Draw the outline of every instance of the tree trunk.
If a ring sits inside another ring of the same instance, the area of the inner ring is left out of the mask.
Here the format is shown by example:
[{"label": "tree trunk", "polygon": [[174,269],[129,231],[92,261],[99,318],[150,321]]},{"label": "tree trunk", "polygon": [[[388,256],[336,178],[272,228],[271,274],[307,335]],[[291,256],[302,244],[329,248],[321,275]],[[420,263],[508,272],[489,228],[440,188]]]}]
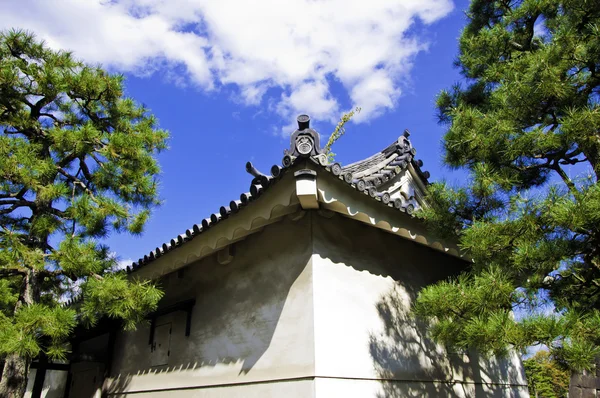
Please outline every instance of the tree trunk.
[{"label": "tree trunk", "polygon": [[7,355],[5,362],[1,380],[0,381],[0,397],[7,398],[21,398],[24,396],[27,384],[27,379],[29,368],[29,360],[26,359],[15,354]]},{"label": "tree trunk", "polygon": [[[0,381],[0,397],[5,398],[22,398],[25,393],[27,385],[27,380],[31,358],[23,357],[13,353],[6,357],[4,367]],[[38,277],[34,271],[31,269],[25,277],[20,297],[15,306],[15,312],[24,305],[30,305],[39,300],[39,292]]]}]

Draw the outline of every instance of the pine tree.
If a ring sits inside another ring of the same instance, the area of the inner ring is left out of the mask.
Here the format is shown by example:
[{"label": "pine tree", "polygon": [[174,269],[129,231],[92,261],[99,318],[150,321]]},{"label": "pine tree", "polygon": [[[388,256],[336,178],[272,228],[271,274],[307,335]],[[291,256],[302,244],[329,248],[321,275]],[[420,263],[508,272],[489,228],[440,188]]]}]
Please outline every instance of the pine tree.
[{"label": "pine tree", "polygon": [[[67,52],[52,50],[29,33],[21,31],[0,32],[0,213],[0,355],[5,361],[0,387],[1,397],[21,397],[24,393],[29,365],[38,354],[61,360],[68,352],[68,338],[77,324],[93,325],[104,316],[123,320],[124,327],[133,328],[148,312],[155,309],[162,292],[149,283],[129,279],[121,272],[113,272],[116,261],[100,240],[112,231],[140,234],[151,210],[158,204],[156,177],[159,171],[155,155],[166,146],[167,133],[157,128],[155,118],[131,99],[124,97],[122,76],[110,74],[98,67],[85,65]],[[78,297],[78,306],[64,305],[64,299]]]},{"label": "pine tree", "polygon": [[600,352],[600,121],[600,2],[584,0],[472,0],[468,14],[469,21],[459,39],[459,56],[456,62],[464,79],[462,83],[440,93],[437,100],[440,122],[448,126],[443,141],[445,163],[452,168],[467,170],[469,181],[458,188],[444,182],[431,185],[428,195],[430,206],[420,214],[437,236],[456,240],[472,263],[459,277],[438,283],[420,291],[415,307],[416,312],[429,321],[432,334],[438,341],[459,349],[475,348],[483,352],[503,354],[510,348],[520,349],[540,343],[548,346],[553,356],[574,369],[590,369]]},{"label": "pine tree", "polygon": [[570,372],[562,368],[560,363],[553,358],[548,351],[543,350],[537,352],[534,356],[525,360],[524,365],[526,375],[530,394],[531,397],[548,398],[562,398],[567,396],[569,388]]}]

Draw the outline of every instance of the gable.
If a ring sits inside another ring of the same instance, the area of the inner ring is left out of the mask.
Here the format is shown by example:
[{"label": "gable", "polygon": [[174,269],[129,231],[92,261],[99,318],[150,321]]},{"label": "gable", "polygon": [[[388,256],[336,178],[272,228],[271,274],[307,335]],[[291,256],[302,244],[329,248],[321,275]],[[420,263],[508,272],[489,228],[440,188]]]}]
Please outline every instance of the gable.
[{"label": "gable", "polygon": [[416,210],[425,205],[424,194],[429,172],[421,172],[422,161],[413,159],[417,152],[408,139],[410,134],[407,130],[393,143],[378,153],[366,159],[342,167],[341,172],[345,181],[353,184],[359,191],[366,191],[371,197],[376,198],[387,204],[392,203],[398,209],[411,214]]},{"label": "gable", "polygon": [[233,200],[199,223],[194,225],[184,233],[164,243],[127,268],[129,273],[153,263],[152,272],[144,272],[145,276],[164,274],[211,254],[225,250],[220,256],[227,261],[227,246],[286,216],[306,210],[319,209],[336,212],[378,228],[456,256],[460,254],[455,246],[430,238],[422,223],[412,216],[415,210],[427,205],[423,197],[429,173],[421,170],[422,161],[413,159],[416,153],[409,140],[407,131],[393,143],[378,153],[360,161],[344,166],[337,163],[330,163],[320,144],[319,134],[309,127],[309,118],[303,114],[299,119],[299,129],[291,136],[290,149],[285,151],[281,166],[275,164],[271,169],[271,175],[263,174],[248,161],[245,168],[253,177],[249,191],[241,194],[239,200]]}]

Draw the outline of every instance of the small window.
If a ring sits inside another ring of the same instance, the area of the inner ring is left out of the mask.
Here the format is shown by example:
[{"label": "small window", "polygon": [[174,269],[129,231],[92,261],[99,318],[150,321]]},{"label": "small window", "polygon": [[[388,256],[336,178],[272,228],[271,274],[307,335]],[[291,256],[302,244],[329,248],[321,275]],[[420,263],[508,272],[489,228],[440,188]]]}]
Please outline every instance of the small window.
[{"label": "small window", "polygon": [[170,354],[170,340],[171,338],[172,322],[161,324],[156,326],[154,330],[154,338],[151,347],[151,366],[156,366],[167,365]]}]

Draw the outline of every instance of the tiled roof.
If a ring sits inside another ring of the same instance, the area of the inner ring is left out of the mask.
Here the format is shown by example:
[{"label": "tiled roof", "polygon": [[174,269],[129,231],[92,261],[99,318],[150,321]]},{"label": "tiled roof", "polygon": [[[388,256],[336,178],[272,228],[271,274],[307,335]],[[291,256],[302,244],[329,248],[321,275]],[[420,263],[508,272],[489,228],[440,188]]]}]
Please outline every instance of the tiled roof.
[{"label": "tiled roof", "polygon": [[380,174],[389,175],[396,170],[396,165],[403,169],[411,162],[426,184],[430,172],[422,172],[420,168],[423,164],[422,160],[415,160],[413,159],[416,154],[416,150],[412,146],[408,140],[409,134],[408,130],[404,130],[403,136],[381,151],[365,159],[343,166],[343,173],[351,173],[358,177],[367,177]]},{"label": "tiled roof", "polygon": [[429,172],[425,172],[421,171],[422,161],[414,159],[416,152],[408,139],[409,135],[408,130],[405,130],[402,136],[397,140],[380,152],[360,161],[341,167],[341,173],[344,179],[348,183],[353,183],[358,190],[369,190],[371,187],[370,193],[374,193],[380,198],[385,192],[389,193],[389,188],[386,183],[405,170],[411,164],[421,179],[424,184],[428,184]]},{"label": "tiled roof", "polygon": [[421,170],[423,161],[414,159],[416,152],[408,139],[409,135],[407,130],[393,143],[380,152],[360,161],[343,166],[338,163],[329,163],[327,156],[320,146],[320,138],[317,132],[309,127],[309,117],[303,114],[297,118],[299,127],[292,135],[290,149],[284,151],[283,165],[272,165],[269,175],[263,174],[254,167],[251,162],[246,162],[246,171],[253,176],[249,191],[241,194],[239,199],[233,200],[228,204],[221,206],[219,210],[179,235],[157,247],[142,258],[127,267],[127,272],[132,272],[186,243],[227,218],[233,217],[247,205],[259,197],[272,186],[299,160],[308,159],[356,189],[363,192],[384,205],[412,214],[414,207],[414,199],[403,192],[403,196],[392,198],[393,192],[391,182],[411,165],[424,185],[428,184],[429,172]]}]

